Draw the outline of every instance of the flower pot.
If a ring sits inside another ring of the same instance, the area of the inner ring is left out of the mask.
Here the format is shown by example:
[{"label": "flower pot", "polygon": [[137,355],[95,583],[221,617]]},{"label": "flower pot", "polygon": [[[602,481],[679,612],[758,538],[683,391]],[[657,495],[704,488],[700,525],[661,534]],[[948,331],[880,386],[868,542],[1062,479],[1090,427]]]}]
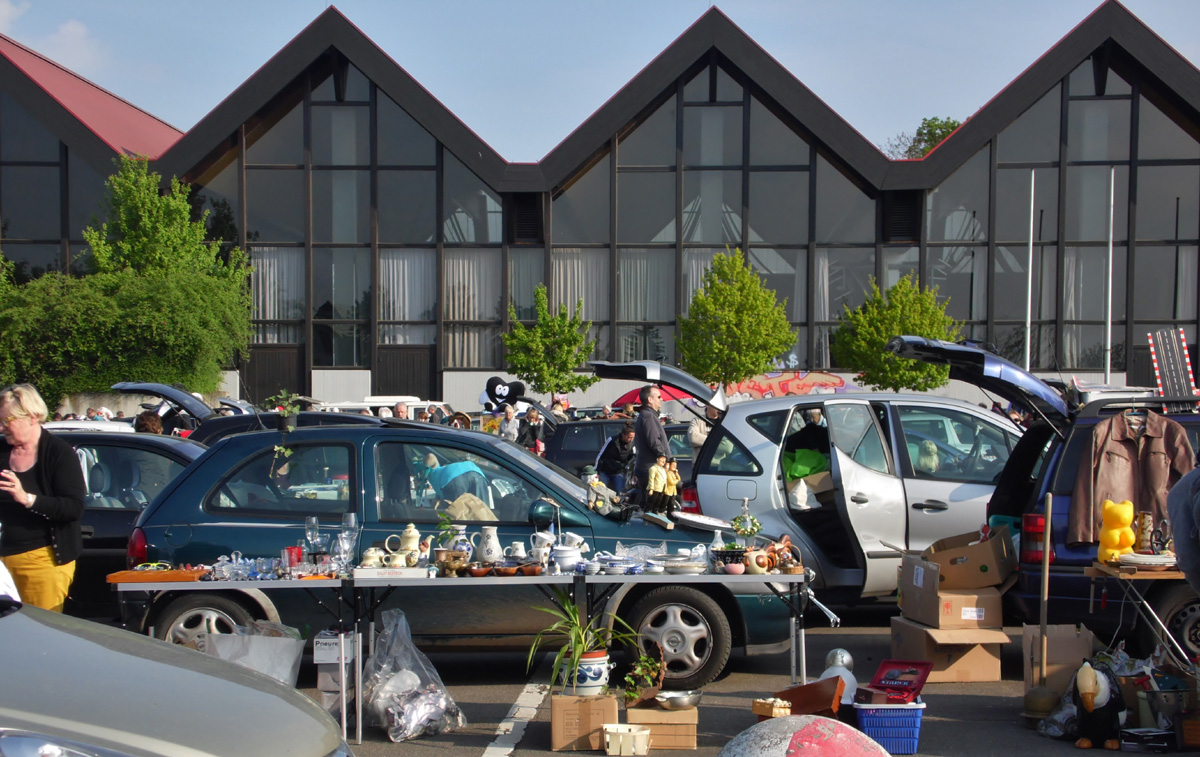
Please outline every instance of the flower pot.
[{"label": "flower pot", "polygon": [[583,653],[580,663],[576,669],[573,676],[564,681],[564,692],[576,696],[594,696],[600,694],[607,684],[610,672],[616,664],[610,662],[607,650],[596,651]]}]

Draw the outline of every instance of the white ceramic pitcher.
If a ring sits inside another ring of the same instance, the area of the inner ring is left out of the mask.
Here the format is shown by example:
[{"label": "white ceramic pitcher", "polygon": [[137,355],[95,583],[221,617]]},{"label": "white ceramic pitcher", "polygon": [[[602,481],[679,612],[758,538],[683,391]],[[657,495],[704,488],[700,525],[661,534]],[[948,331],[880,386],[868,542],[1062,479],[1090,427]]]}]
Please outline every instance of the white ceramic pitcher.
[{"label": "white ceramic pitcher", "polygon": [[479,541],[475,557],[476,561],[483,563],[493,563],[504,559],[504,550],[498,538],[498,526],[481,526],[482,536]]}]

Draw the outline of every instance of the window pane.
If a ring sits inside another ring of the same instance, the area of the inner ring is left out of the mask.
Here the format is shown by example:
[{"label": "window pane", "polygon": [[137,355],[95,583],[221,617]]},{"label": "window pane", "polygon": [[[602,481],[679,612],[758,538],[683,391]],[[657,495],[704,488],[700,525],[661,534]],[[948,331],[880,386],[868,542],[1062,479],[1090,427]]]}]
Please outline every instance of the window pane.
[{"label": "window pane", "polygon": [[313,324],[313,365],[324,367],[342,367],[365,366],[368,362],[370,353],[369,328],[362,324]]},{"label": "window pane", "polygon": [[[1098,94],[1095,89],[1094,70],[1092,58],[1086,60],[1071,73],[1069,81],[1069,95],[1074,96],[1093,96]],[[1131,93],[1131,86],[1110,69],[1107,73],[1104,95],[1127,95]]]},{"label": "window pane", "polygon": [[403,320],[434,321],[436,317],[437,298],[436,283],[437,264],[435,251],[431,249],[380,249],[380,320]]},{"label": "window pane", "polygon": [[741,239],[741,173],[733,171],[687,171],[684,175],[683,234],[685,243],[729,244],[738,245]]},{"label": "window pane", "polygon": [[[201,213],[208,211],[208,238],[215,240],[224,240],[231,245],[239,243],[239,231],[237,223],[239,166],[235,151],[231,151],[200,177],[194,186],[193,205],[193,218],[198,221]],[[74,170],[76,161],[72,160],[72,195],[74,196]],[[72,214],[76,210],[72,200]]]},{"label": "window pane", "polygon": [[618,145],[618,166],[674,166],[676,162],[676,105],[675,98],[671,97],[650,116],[646,121],[639,125],[630,133],[621,138]]},{"label": "window pane", "polygon": [[552,201],[553,237],[557,243],[609,243],[610,199],[610,156],[605,155]]},{"label": "window pane", "polygon": [[444,253],[445,291],[445,319],[450,320],[500,320],[502,315],[501,288],[503,280],[501,250],[490,250],[446,249]]},{"label": "window pane", "polygon": [[10,239],[46,240],[60,239],[62,235],[61,222],[60,167],[28,167],[6,166],[0,169],[0,207],[3,211],[3,238]]},{"label": "window pane", "polygon": [[864,303],[871,288],[871,281],[875,274],[875,249],[818,249],[816,253],[814,279],[814,294],[815,318],[819,321],[829,321],[841,318],[847,306],[852,310]]},{"label": "window pane", "polygon": [[622,173],[618,175],[618,241],[624,243],[675,242],[675,173]]},{"label": "window pane", "polygon": [[961,411],[935,406],[903,407],[899,407],[899,419],[907,454],[906,469],[919,477],[941,480],[966,481],[991,485],[994,477],[1003,467],[1008,457],[1009,449],[1002,432]]},{"label": "window pane", "polygon": [[253,317],[258,320],[299,320],[304,318],[306,296],[305,251],[301,248],[252,247],[249,252],[254,270],[252,274]]},{"label": "window pane", "polygon": [[379,170],[378,175],[379,209],[378,218],[379,242],[384,243],[433,243],[436,236],[436,173],[432,171],[401,171]]},{"label": "window pane", "polygon": [[990,148],[984,147],[939,186],[927,195],[927,220],[929,239],[935,241],[982,241],[987,239],[988,211],[988,179]]},{"label": "window pane", "polygon": [[867,405],[855,404],[836,404],[826,406],[831,442],[840,450],[860,464],[878,472],[885,473],[889,472],[887,458],[879,431],[873,422],[871,409]]},{"label": "window pane", "polygon": [[433,137],[392,100],[380,91],[377,107],[378,135],[378,160],[380,165],[399,165],[432,166],[436,164],[436,143]]},{"label": "window pane", "polygon": [[583,307],[581,312],[583,320],[596,321],[607,321],[610,317],[609,298],[610,266],[609,251],[605,249],[582,249],[556,248],[552,254],[552,280],[549,288],[551,312],[556,312],[560,305],[565,304],[572,315],[578,300],[582,297]]},{"label": "window pane", "polygon": [[[1067,324],[1063,329],[1063,346],[1065,369],[1072,370],[1086,369],[1098,371],[1105,369],[1105,350],[1106,330],[1104,325],[1087,325]],[[1125,370],[1125,357],[1124,328],[1115,326],[1111,330],[1111,369],[1119,371]]]},{"label": "window pane", "polygon": [[1200,166],[1143,166],[1138,168],[1138,191],[1136,235],[1140,239],[1196,239],[1200,234]]},{"label": "window pane", "polygon": [[1068,160],[1127,160],[1129,156],[1130,136],[1130,101],[1100,100],[1096,101],[1073,101],[1069,102],[1068,125]]},{"label": "window pane", "polygon": [[809,212],[809,173],[805,171],[790,172],[750,173],[749,178],[749,217],[750,221],[749,238],[751,243],[780,244],[800,244],[808,242]]},{"label": "window pane", "polygon": [[47,129],[7,92],[0,92],[0,161],[34,161],[59,162],[59,139]]},{"label": "window pane", "polygon": [[807,256],[806,250],[780,249],[751,247],[747,255],[747,260],[752,269],[759,274],[764,286],[775,292],[777,302],[782,303],[786,300],[786,311],[788,320],[795,322],[807,320],[806,310],[807,280],[806,260]]},{"label": "window pane", "polygon": [[925,286],[938,288],[938,298],[942,303],[948,300],[946,313],[957,320],[980,320],[986,318],[987,288],[987,250],[957,247],[929,247],[928,252],[928,272],[922,279]]},{"label": "window pane", "polygon": [[380,345],[433,345],[436,340],[436,325],[380,325]]},{"label": "window pane", "polygon": [[1193,246],[1178,247],[1141,247],[1136,249],[1134,257],[1134,318],[1140,320],[1166,320],[1183,319],[1194,320],[1197,316],[1197,248]]},{"label": "window pane", "polygon": [[305,182],[303,170],[261,170],[247,169],[246,174],[247,235],[249,239],[260,241],[304,241]]},{"label": "window pane", "polygon": [[1165,159],[1200,159],[1200,143],[1147,99],[1143,95],[1140,99],[1138,135],[1138,160]]},{"label": "window pane", "polygon": [[809,161],[809,145],[756,98],[751,97],[750,131],[750,165],[807,165]]},{"label": "window pane", "polygon": [[518,320],[536,320],[535,292],[537,285],[545,280],[544,269],[544,252],[540,249],[509,249],[509,291],[511,302],[516,311]]},{"label": "window pane", "polygon": [[875,202],[844,176],[831,164],[819,155],[817,161],[816,242],[873,242],[875,238]]},{"label": "window pane", "polygon": [[717,107],[689,107],[684,109],[684,164],[691,166],[742,165],[742,108],[738,106],[721,106]]},{"label": "window pane", "polygon": [[710,270],[715,255],[719,253],[724,254],[725,249],[708,249],[686,248],[683,253],[683,269],[682,274],[683,286],[682,290],[683,304],[682,312],[685,316],[696,291],[702,287],[705,274]]},{"label": "window pane", "polygon": [[716,96],[717,100],[726,102],[733,101],[742,101],[743,97],[743,87],[735,81],[731,75],[718,65],[716,76]]},{"label": "window pane", "polygon": [[370,313],[371,272],[369,248],[314,248],[313,253],[313,287],[314,319],[367,319]]},{"label": "window pane", "polygon": [[997,135],[997,161],[1004,162],[1058,161],[1061,105],[1061,85],[1057,85]]},{"label": "window pane", "polygon": [[313,242],[365,243],[370,241],[370,171],[326,171],[313,171],[312,179]]},{"label": "window pane", "polygon": [[[1032,341],[1030,345],[1030,369],[1047,369],[1057,365],[1056,354],[1055,326],[1032,325],[1031,330]],[[1025,342],[1026,330],[1024,324],[1018,325],[997,325],[994,330],[992,342],[997,348],[1001,356],[1022,367],[1025,359]]]},{"label": "window pane", "polygon": [[444,163],[444,224],[445,241],[452,243],[498,243],[503,241],[502,204],[499,196],[462,163],[447,152]]},{"label": "window pane", "polygon": [[[1005,241],[1019,240],[1028,241],[1030,232],[1030,169],[1008,169],[997,171],[996,224],[996,235],[998,240]],[[1055,241],[1057,234],[1058,184],[1058,168],[1045,168],[1034,170],[1035,185],[1033,189],[1035,197],[1033,237],[1035,241]]]},{"label": "window pane", "polygon": [[905,248],[906,249],[884,248],[883,255],[884,281],[880,284],[881,289],[889,289],[905,276],[911,276],[914,283],[920,283],[919,266],[919,248],[915,247]]},{"label": "window pane", "polygon": [[683,94],[684,101],[690,103],[697,102],[702,103],[711,101],[710,94],[711,70],[711,66],[706,66],[686,83],[684,87]]},{"label": "window pane", "polygon": [[619,249],[618,254],[617,287],[617,319],[624,321],[673,321],[675,313],[675,250],[655,250]]},{"label": "window pane", "polygon": [[[68,165],[69,197],[69,224],[68,231],[70,239],[83,240],[82,230],[89,227],[98,227],[104,218],[103,203],[106,193],[105,177],[94,170],[83,159],[76,155],[70,155]],[[210,218],[210,228],[214,219]]]},{"label": "window pane", "polygon": [[[370,82],[358,68],[351,64],[347,64],[344,100],[353,101],[365,101],[369,99],[370,93]],[[328,76],[314,86],[312,100],[317,101],[336,101],[336,93],[333,76]]]},{"label": "window pane", "polygon": [[794,345],[775,359],[775,366],[777,370],[809,370],[810,366],[807,355],[808,333],[808,328],[802,325],[797,329],[793,323],[793,327],[797,333],[797,339]]},{"label": "window pane", "polygon": [[16,284],[23,284],[48,272],[62,270],[61,261],[61,249],[58,245],[42,244],[23,244],[6,242],[3,246],[3,256],[14,264],[14,280]]},{"label": "window pane", "polygon": [[621,362],[644,360],[661,361],[670,364],[675,363],[675,326],[643,324],[641,325],[617,326],[617,350],[616,361]]},{"label": "window pane", "polygon": [[501,364],[501,347],[500,330],[499,326],[471,326],[456,324],[445,324],[444,329],[446,345],[446,368],[498,368]]},{"label": "window pane", "polygon": [[[285,113],[274,114],[248,131],[246,137],[246,161],[251,164],[300,164],[304,162],[303,125],[303,110],[302,103],[298,103]],[[272,120],[272,116],[278,116],[278,121]]]},{"label": "window pane", "polygon": [[[350,511],[354,506],[351,493],[358,489],[350,462],[350,448],[339,445],[289,445],[288,456],[269,450],[256,456],[224,478],[205,502],[205,509],[227,512],[250,511],[266,511],[284,519],[302,522],[302,517],[310,513],[328,515]],[[344,489],[327,483],[330,479],[346,479],[348,484]]]},{"label": "window pane", "polygon": [[314,165],[351,165],[366,166],[370,164],[369,123],[369,106],[312,106],[312,158]]},{"label": "window pane", "polygon": [[[1106,166],[1072,166],[1067,169],[1067,185],[1065,233],[1067,240],[1094,241],[1107,240],[1109,236],[1110,204],[1110,169]],[[1128,166],[1115,166],[1115,203],[1112,207],[1113,229],[1113,239],[1120,240],[1127,238],[1128,178]]]},{"label": "window pane", "polygon": [[[1106,271],[1108,252],[1106,247],[1069,247],[1065,249],[1063,292],[1064,307],[1063,318],[1067,320],[1092,320],[1103,321],[1105,316]],[[1125,320],[1125,290],[1126,252],[1124,247],[1114,247],[1112,267],[1112,319]]]},{"label": "window pane", "polygon": [[[1009,246],[997,246],[994,267],[996,279],[996,297],[993,309],[995,318],[999,320],[1015,320],[1025,318],[1030,276],[1029,252],[1027,247]],[[1057,286],[1056,251],[1054,247],[1033,246],[1031,318],[1034,320],[1051,319],[1056,315]]]}]

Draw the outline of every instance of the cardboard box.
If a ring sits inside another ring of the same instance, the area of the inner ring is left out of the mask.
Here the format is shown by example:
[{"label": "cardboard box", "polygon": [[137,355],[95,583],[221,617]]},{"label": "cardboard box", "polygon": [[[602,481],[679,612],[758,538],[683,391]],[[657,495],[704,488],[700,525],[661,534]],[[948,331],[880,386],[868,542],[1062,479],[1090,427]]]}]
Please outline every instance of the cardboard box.
[{"label": "cardboard box", "polygon": [[571,750],[575,751],[604,750],[603,725],[618,723],[617,695],[615,694],[587,697],[561,695],[551,695],[551,751]]},{"label": "cardboard box", "polygon": [[630,708],[626,710],[626,720],[627,724],[647,725],[651,728],[650,741],[650,749],[696,749],[697,745],[698,708],[682,710],[665,710],[656,706]]},{"label": "cardboard box", "polygon": [[969,533],[940,540],[932,544],[920,554],[927,562],[938,563],[940,570],[940,588],[945,589],[976,589],[1000,585],[1017,570],[1018,559],[1012,544],[1011,532],[1006,525],[993,532],[992,537],[986,541],[978,542],[978,533]]},{"label": "cardboard box", "polygon": [[1001,630],[989,629],[942,629],[932,628],[902,617],[892,617],[891,622],[892,656],[901,659],[918,659],[932,662],[932,667],[927,682],[981,682],[1002,680],[1000,663],[1001,645],[1009,642],[1009,636]]},{"label": "cardboard box", "polygon": [[834,482],[831,472],[827,471],[811,474],[802,478],[812,495],[814,495],[818,502],[824,504],[832,504],[835,500],[835,491]]},{"label": "cardboard box", "polygon": [[[1093,633],[1084,626],[1066,625],[1049,625],[1047,629],[1047,686],[1059,694],[1064,693],[1074,673],[1085,659],[1091,659],[1093,644]],[[1039,625],[1023,625],[1022,645],[1025,691],[1038,685],[1040,654]]]},{"label": "cardboard box", "polygon": [[[347,661],[340,666],[336,663],[321,663],[317,665],[317,690],[325,692],[339,692],[341,687],[342,674],[347,682],[347,688],[353,688],[354,668],[351,661]],[[339,671],[339,667],[344,669]]]},{"label": "cardboard box", "polygon": [[939,587],[940,564],[925,561],[922,557],[910,554],[903,557],[899,582],[901,609],[904,617],[934,628],[948,629],[971,628],[996,628],[1002,625],[1002,593],[1009,586],[971,590],[947,590]]},{"label": "cardboard box", "polygon": [[[328,663],[334,665],[338,662],[341,651],[341,643],[337,634],[327,631],[322,631],[313,639],[313,662],[319,665]],[[355,655],[355,634],[348,634],[345,638],[345,661],[353,660]]]}]

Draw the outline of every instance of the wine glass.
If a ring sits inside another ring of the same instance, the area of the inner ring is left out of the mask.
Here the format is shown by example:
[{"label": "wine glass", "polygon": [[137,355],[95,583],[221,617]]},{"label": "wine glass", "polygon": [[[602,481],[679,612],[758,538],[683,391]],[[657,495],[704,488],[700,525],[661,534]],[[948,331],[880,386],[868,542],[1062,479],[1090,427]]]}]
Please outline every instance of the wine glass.
[{"label": "wine glass", "polygon": [[342,522],[341,531],[344,533],[357,533],[357,517],[355,512],[345,512],[342,517]]},{"label": "wine glass", "polygon": [[315,544],[319,538],[320,532],[320,525],[318,516],[307,516],[305,522],[305,532],[306,538],[310,544]]}]

